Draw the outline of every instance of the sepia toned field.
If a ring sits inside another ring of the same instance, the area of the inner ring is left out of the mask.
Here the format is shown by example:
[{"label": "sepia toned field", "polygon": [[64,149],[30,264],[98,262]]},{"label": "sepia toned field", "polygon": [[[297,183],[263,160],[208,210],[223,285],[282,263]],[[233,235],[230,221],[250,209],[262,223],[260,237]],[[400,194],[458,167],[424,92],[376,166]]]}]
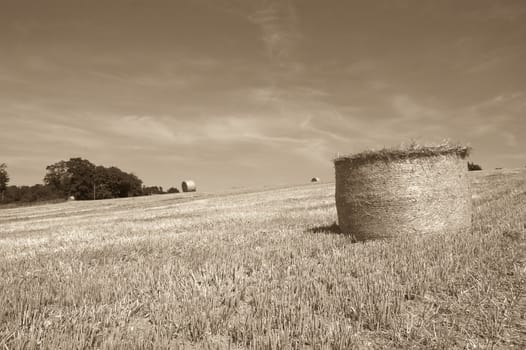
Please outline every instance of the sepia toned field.
[{"label": "sepia toned field", "polygon": [[350,237],[337,233],[333,183],[322,183],[256,192],[221,194],[181,194],[89,202],[73,202],[0,210],[0,349],[129,349],[133,348],[180,349],[372,349],[376,348],[425,349],[526,349],[526,171],[471,172],[474,213],[473,234],[449,234],[353,244]]}]

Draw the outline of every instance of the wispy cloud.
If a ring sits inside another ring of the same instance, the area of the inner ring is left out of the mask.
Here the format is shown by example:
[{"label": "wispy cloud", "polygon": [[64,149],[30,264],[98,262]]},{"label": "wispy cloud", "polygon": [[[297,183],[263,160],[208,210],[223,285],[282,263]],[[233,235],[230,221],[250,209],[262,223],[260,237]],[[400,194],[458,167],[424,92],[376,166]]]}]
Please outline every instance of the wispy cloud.
[{"label": "wispy cloud", "polygon": [[234,144],[242,142],[248,142],[272,144],[300,144],[310,141],[300,138],[275,135],[272,131],[273,121],[262,118],[254,118],[230,116],[223,116],[209,117],[206,121],[198,120],[179,119],[172,116],[155,117],[151,116],[124,116],[110,122],[110,127],[114,134],[141,142],[148,141],[153,144],[164,145],[168,144],[175,145],[191,146],[197,144],[227,143]]},{"label": "wispy cloud", "polygon": [[248,19],[253,23],[259,26],[261,33],[261,39],[265,46],[266,52],[270,59],[279,64],[284,64],[290,61],[293,55],[293,51],[301,39],[301,34],[299,28],[299,20],[294,5],[291,1],[283,1],[271,0],[269,1],[257,2],[251,13],[248,14]]},{"label": "wispy cloud", "polygon": [[419,103],[409,96],[402,94],[393,96],[391,101],[393,108],[396,113],[398,117],[396,120],[397,122],[426,121],[426,122],[433,121],[440,121],[443,117],[443,113],[434,108],[429,107]]},{"label": "wispy cloud", "polygon": [[145,142],[145,141],[159,144],[169,143],[173,143],[177,141],[176,135],[172,132],[170,128],[157,119],[149,116],[126,116],[115,119],[115,118],[110,119],[109,124],[110,129],[112,130],[114,134],[128,137],[135,140]]},{"label": "wispy cloud", "polygon": [[467,134],[476,139],[483,140],[493,140],[492,143],[503,145],[509,148],[515,148],[521,146],[521,139],[520,135],[526,131],[523,121],[524,115],[526,112],[526,92],[515,92],[508,94],[501,94],[480,102],[458,111],[458,114],[462,116],[461,120]]}]

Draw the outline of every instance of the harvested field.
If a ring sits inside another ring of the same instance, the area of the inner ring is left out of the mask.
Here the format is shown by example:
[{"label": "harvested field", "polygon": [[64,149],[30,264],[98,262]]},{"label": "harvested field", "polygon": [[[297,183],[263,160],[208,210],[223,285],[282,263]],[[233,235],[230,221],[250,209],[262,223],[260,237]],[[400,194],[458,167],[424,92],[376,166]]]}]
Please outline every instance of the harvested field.
[{"label": "harvested field", "polygon": [[338,233],[333,184],[316,184],[266,191],[213,195],[180,194],[91,202],[73,201],[57,204],[0,210],[0,349],[43,348],[87,348],[110,349],[148,348],[277,349],[285,348],[330,349],[409,349],[526,349],[526,170],[513,171],[473,172],[469,173],[473,198],[473,233],[403,237],[397,240],[353,243],[349,237]]}]

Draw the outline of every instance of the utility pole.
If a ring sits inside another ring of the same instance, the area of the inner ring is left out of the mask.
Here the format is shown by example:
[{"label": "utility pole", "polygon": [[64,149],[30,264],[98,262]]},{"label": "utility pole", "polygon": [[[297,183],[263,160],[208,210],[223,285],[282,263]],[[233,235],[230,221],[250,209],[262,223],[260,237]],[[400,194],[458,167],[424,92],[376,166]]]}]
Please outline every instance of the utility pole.
[{"label": "utility pole", "polygon": [[93,200],[96,200],[96,186],[94,182],[93,187]]}]

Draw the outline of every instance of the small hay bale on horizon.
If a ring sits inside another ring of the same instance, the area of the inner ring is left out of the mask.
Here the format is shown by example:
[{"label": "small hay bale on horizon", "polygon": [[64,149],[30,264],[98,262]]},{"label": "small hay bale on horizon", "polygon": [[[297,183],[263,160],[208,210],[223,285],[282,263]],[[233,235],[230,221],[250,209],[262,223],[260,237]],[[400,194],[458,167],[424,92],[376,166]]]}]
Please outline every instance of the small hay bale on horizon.
[{"label": "small hay bale on horizon", "polygon": [[184,192],[196,192],[196,185],[194,181],[192,180],[184,180],[181,185],[183,193]]},{"label": "small hay bale on horizon", "polygon": [[444,144],[436,146],[426,146],[412,145],[406,148],[388,149],[377,151],[368,151],[353,155],[339,157],[334,160],[336,180],[335,194],[339,225],[342,232],[352,234],[358,240],[381,239],[409,233],[426,234],[469,230],[471,226],[472,207],[467,168],[465,158],[469,156],[470,148],[457,145]]},{"label": "small hay bale on horizon", "polygon": [[320,180],[321,179],[317,177],[313,177],[311,180],[311,182],[319,182]]}]

